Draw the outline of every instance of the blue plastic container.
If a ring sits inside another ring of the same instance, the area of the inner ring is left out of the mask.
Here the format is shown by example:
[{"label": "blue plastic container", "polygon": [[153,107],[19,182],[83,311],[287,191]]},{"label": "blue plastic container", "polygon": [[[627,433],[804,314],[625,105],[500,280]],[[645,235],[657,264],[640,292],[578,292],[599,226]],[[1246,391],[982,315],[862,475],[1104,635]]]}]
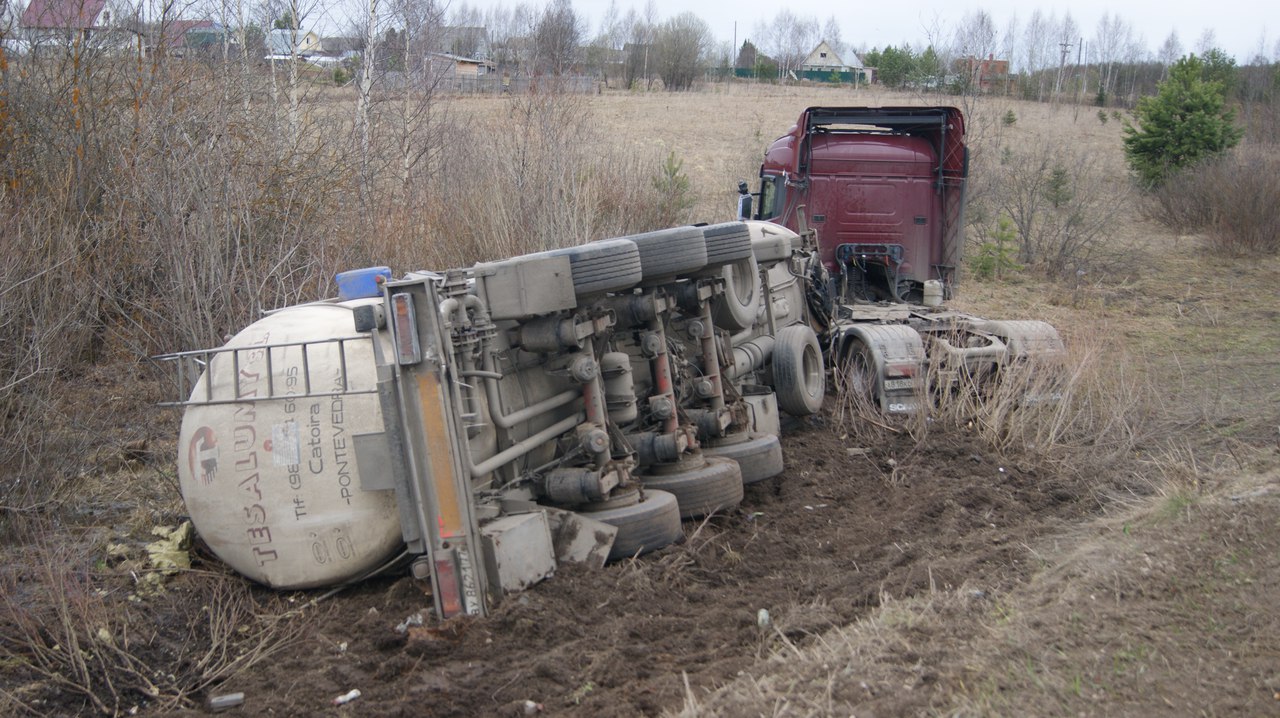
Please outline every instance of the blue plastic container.
[{"label": "blue plastic container", "polygon": [[380,276],[384,281],[391,279],[391,270],[387,267],[370,267],[338,273],[335,278],[339,291],[339,298],[344,301],[348,300],[381,296],[381,288],[378,280]]}]

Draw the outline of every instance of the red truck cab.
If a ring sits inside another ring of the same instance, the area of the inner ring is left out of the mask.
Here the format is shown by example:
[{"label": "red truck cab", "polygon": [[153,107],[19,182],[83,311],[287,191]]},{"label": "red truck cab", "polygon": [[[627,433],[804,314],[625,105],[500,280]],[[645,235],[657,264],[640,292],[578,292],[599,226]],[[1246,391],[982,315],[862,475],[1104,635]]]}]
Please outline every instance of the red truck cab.
[{"label": "red truck cab", "polygon": [[761,184],[756,217],[800,231],[801,209],[809,226],[816,230],[821,259],[837,285],[837,294],[850,299],[887,300],[918,303],[923,299],[926,280],[938,281],[947,297],[951,293],[962,251],[964,192],[968,164],[962,112],[953,107],[811,107],[804,110],[793,128],[769,146],[761,170]]}]

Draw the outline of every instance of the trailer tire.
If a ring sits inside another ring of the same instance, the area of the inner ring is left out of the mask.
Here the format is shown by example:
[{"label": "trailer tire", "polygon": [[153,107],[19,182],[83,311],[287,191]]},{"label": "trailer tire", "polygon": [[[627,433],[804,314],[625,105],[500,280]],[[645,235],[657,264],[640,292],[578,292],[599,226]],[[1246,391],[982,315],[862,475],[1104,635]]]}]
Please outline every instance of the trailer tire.
[{"label": "trailer tire", "polygon": [[663,548],[684,538],[677,498],[668,492],[657,490],[645,490],[640,501],[619,507],[595,511],[582,511],[582,515],[617,527],[618,531],[608,557],[609,562],[639,555]]},{"label": "trailer tire", "polygon": [[715,297],[713,303],[713,319],[718,326],[735,331],[743,330],[754,326],[760,309],[761,293],[758,266],[753,254],[724,266],[722,273],[725,283],[725,292]]},{"label": "trailer tire", "polygon": [[792,325],[779,330],[775,338],[772,361],[774,385],[780,409],[793,416],[807,416],[817,413],[821,408],[825,392],[825,373],[821,350],[815,332],[807,325]]},{"label": "trailer tire", "polygon": [[702,446],[703,455],[734,459],[740,466],[744,485],[749,485],[763,481],[783,473],[785,468],[781,444],[777,436],[769,434],[754,434],[746,441],[722,445]]},{"label": "trailer tire", "polygon": [[752,242],[749,227],[743,222],[728,222],[701,227],[705,240],[707,252],[707,266],[718,267],[750,257],[753,253]]},{"label": "trailer tire", "polygon": [[626,289],[639,284],[643,278],[640,253],[635,244],[628,240],[619,238],[596,242],[584,245],[553,250],[543,253],[550,256],[565,256],[569,258],[574,291],[578,297]]},{"label": "trailer tire", "polygon": [[654,489],[673,494],[678,502],[680,518],[690,518],[703,516],[739,505],[744,497],[742,472],[737,462],[727,458],[710,457],[688,461],[695,467],[667,473],[654,473],[640,477],[647,490]]},{"label": "trailer tire", "polygon": [[647,283],[669,279],[703,269],[708,263],[707,244],[700,229],[695,227],[676,227],[620,238],[633,242],[638,249],[643,280]]}]

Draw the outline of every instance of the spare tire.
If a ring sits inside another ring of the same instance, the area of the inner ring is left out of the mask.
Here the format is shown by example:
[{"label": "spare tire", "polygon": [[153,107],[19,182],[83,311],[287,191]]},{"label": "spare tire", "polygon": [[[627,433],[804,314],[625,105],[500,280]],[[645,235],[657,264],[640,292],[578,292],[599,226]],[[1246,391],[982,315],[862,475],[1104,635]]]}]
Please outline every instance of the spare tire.
[{"label": "spare tire", "polygon": [[624,238],[599,241],[584,245],[553,250],[537,254],[551,256],[565,256],[569,257],[575,295],[583,296],[623,290],[637,285],[643,278],[640,254],[636,244]]},{"label": "spare tire", "polygon": [[817,413],[821,408],[825,392],[825,372],[820,345],[812,328],[806,325],[793,325],[780,329],[776,335],[772,358],[774,385],[779,408],[793,416],[807,416]]},{"label": "spare tire", "polygon": [[725,292],[715,297],[713,304],[713,319],[717,326],[735,331],[747,329],[755,325],[760,310],[761,294],[758,266],[754,255],[748,252],[747,256],[724,266],[722,273],[725,283]]},{"label": "spare tire", "polygon": [[700,229],[695,227],[677,227],[620,238],[633,242],[638,249],[643,279],[646,283],[670,279],[702,269],[708,264],[707,244]]}]

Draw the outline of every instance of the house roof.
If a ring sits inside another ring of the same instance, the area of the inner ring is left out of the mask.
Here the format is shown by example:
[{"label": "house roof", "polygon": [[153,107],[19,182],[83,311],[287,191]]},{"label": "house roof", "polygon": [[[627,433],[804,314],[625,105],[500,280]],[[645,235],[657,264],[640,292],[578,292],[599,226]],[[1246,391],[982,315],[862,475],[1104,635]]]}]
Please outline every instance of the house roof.
[{"label": "house roof", "polygon": [[[276,55],[292,55],[293,34],[291,29],[273,29],[267,34],[265,42],[269,53]],[[296,38],[299,53],[303,54],[319,49],[320,45],[320,39],[313,31],[298,29]]]},{"label": "house roof", "polygon": [[822,40],[809,54],[802,63],[802,67],[807,66],[832,66],[843,67],[844,63],[826,41]]},{"label": "house roof", "polygon": [[167,46],[176,48],[185,46],[188,33],[193,32],[219,33],[223,31],[220,25],[211,20],[175,20],[167,24],[162,31],[162,40]]},{"label": "house roof", "polygon": [[106,0],[31,0],[21,18],[20,25],[27,28],[50,29],[88,29],[97,27],[97,20],[106,5]]}]

